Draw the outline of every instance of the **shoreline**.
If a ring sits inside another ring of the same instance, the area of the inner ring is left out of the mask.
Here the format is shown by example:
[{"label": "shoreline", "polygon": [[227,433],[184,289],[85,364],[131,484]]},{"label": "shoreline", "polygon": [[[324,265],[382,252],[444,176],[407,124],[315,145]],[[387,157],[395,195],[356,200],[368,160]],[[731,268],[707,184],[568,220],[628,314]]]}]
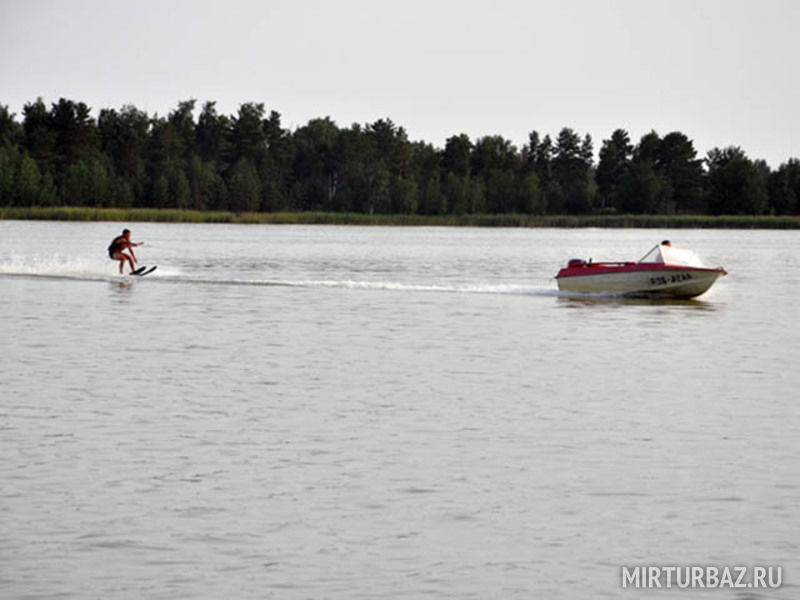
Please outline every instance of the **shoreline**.
[{"label": "shoreline", "polygon": [[0,220],[104,221],[182,223],[266,224],[393,226],[445,226],[468,227],[545,228],[643,228],[800,229],[800,216],[704,215],[537,215],[515,214],[471,214],[438,216],[387,214],[372,215],[357,213],[297,212],[243,213],[171,209],[67,207],[0,207]]}]

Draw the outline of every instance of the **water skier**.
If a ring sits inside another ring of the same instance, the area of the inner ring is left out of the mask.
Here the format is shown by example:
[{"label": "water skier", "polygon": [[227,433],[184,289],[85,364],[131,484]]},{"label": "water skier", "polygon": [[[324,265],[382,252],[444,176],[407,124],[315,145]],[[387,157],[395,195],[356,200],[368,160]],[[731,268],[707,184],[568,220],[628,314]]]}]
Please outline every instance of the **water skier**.
[{"label": "water skier", "polygon": [[[140,246],[144,242],[136,243],[130,242],[131,234],[129,229],[124,229],[121,235],[116,237],[111,243],[108,248],[109,255],[110,259],[119,261],[119,271],[122,275],[124,265],[126,261],[129,263],[131,272],[135,270],[135,265],[138,261],[132,247]],[[123,250],[128,250],[130,255],[126,254]]]}]

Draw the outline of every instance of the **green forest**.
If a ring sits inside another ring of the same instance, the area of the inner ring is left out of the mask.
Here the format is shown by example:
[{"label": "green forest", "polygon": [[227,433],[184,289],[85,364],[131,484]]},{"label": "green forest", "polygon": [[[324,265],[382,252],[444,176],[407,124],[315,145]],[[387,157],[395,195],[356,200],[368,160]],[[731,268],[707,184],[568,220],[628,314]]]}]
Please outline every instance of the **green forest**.
[{"label": "green forest", "polygon": [[410,141],[404,128],[387,119],[342,128],[329,118],[317,118],[291,132],[281,125],[281,115],[259,103],[242,103],[236,115],[218,115],[215,101],[203,104],[196,119],[196,100],[182,101],[167,116],[149,115],[131,105],[100,110],[96,120],[87,104],[62,98],[48,107],[41,98],[25,105],[20,118],[0,103],[0,207],[78,207],[172,209],[202,211],[362,213],[372,215],[617,215],[800,215],[800,159],[790,158],[773,171],[764,160],[753,160],[739,147],[716,148],[699,158],[690,137],[678,131],[661,136],[653,130],[636,142],[621,128],[601,142],[596,163],[593,139],[565,126],[555,137],[532,130],[521,150],[501,136],[489,135],[473,140],[464,134],[452,135],[441,149],[423,141]]}]

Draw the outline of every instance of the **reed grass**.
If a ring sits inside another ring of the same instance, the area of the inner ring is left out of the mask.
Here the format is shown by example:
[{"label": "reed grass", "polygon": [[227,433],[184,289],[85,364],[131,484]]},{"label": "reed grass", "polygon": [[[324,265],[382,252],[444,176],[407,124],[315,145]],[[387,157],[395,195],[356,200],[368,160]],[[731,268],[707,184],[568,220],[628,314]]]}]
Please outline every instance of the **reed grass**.
[{"label": "reed grass", "polygon": [[716,228],[739,229],[800,229],[800,216],[694,215],[548,215],[541,216],[518,214],[426,216],[418,215],[372,215],[355,213],[298,212],[242,213],[169,209],[70,207],[0,207],[0,220],[103,221],[136,222],[200,223],[281,224],[416,226],[526,227],[578,228],[583,227],[614,228]]}]

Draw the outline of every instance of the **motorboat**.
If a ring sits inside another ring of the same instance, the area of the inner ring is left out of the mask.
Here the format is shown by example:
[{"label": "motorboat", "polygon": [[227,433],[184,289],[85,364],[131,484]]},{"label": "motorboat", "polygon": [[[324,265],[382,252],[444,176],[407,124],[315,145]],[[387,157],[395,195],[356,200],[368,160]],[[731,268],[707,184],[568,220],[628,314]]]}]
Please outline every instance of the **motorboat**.
[{"label": "motorboat", "polygon": [[693,251],[674,247],[666,240],[650,249],[638,262],[595,262],[578,259],[569,260],[567,266],[561,269],[556,276],[559,290],[574,293],[676,298],[684,299],[698,296],[706,292],[720,276],[728,275],[723,267],[707,268]]}]

